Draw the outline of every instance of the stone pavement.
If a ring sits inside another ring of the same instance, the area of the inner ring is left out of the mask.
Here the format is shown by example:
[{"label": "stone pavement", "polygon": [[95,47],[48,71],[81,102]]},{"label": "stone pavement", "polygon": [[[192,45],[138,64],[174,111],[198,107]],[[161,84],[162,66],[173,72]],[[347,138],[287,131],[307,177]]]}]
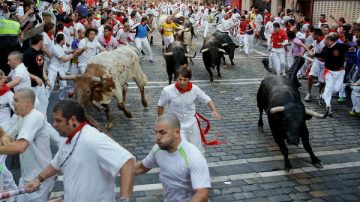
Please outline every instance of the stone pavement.
[{"label": "stone pavement", "polygon": [[[215,102],[223,119],[216,121],[210,118],[212,126],[208,139],[213,139],[216,133],[217,138],[227,143],[222,145],[207,147],[206,156],[209,165],[212,178],[211,201],[229,202],[234,201],[360,201],[360,129],[359,118],[348,117],[347,113],[351,108],[350,97],[344,105],[340,105],[333,100],[333,107],[334,117],[325,119],[313,119],[307,122],[310,134],[310,140],[314,151],[323,163],[324,169],[317,169],[312,166],[308,155],[301,145],[297,146],[288,146],[293,169],[288,175],[283,170],[284,166],[283,158],[279,149],[273,140],[266,120],[263,133],[257,130],[257,124],[259,113],[256,104],[256,93],[262,79],[268,75],[261,62],[262,54],[268,54],[264,47],[256,46],[257,53],[253,53],[250,57],[246,57],[237,50],[235,60],[236,67],[222,67],[222,78],[215,77],[215,82],[210,85],[208,74],[205,69],[199,49],[202,43],[202,38],[197,38],[197,55],[192,66],[194,83],[200,86]],[[142,59],[141,66],[149,81],[146,90],[149,107],[145,110],[141,104],[139,91],[134,83],[130,82],[126,105],[133,114],[133,118],[129,119],[117,108],[115,102],[111,103],[111,112],[114,119],[114,126],[110,131],[116,141],[122,145],[140,160],[146,156],[154,143],[153,125],[156,117],[156,107],[162,88],[167,85],[167,76],[165,68],[165,62],[161,53],[161,42],[156,40],[153,48],[155,59],[155,64],[150,64],[146,58]],[[136,178],[133,201],[146,202],[162,200],[162,189],[156,169],[147,174]],[[105,124],[105,116],[91,107],[88,112],[100,123]],[[53,189],[52,198],[62,194],[62,176],[60,176]],[[305,103],[308,108],[324,114],[324,107],[319,107],[315,102]],[[207,117],[212,117],[209,110],[206,106],[198,105],[196,110]],[[302,97],[305,97],[306,81],[301,81],[303,85],[301,89]],[[56,91],[52,97],[52,106],[55,102]],[[48,121],[52,121],[50,112]],[[314,93],[318,88],[314,87]]]}]

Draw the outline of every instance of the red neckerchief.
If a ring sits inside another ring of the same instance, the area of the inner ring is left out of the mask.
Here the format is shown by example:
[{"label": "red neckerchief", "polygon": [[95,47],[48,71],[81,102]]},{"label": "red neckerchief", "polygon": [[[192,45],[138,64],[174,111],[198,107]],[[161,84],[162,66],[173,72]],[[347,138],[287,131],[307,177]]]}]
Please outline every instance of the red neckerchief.
[{"label": "red neckerchief", "polygon": [[326,23],[327,21],[324,19],[320,19],[321,24],[322,23]]},{"label": "red neckerchief", "polygon": [[175,84],[176,89],[182,94],[186,92],[189,92],[192,88],[192,84],[190,81],[188,84],[186,88],[187,89],[182,89],[177,81]]},{"label": "red neckerchief", "polygon": [[317,43],[319,43],[326,37],[324,36],[319,36],[317,40],[316,39]]},{"label": "red neckerchief", "polygon": [[48,37],[52,40],[53,40],[53,33],[51,32],[47,32]]},{"label": "red neckerchief", "polygon": [[68,23],[64,23],[65,28],[66,27],[70,27],[74,25],[74,23],[72,22]]},{"label": "red neckerchief", "polygon": [[71,141],[76,134],[78,132],[86,125],[89,123],[86,121],[83,122],[75,129],[74,130],[68,137],[66,141],[66,144],[70,144],[71,142]]},{"label": "red neckerchief", "polygon": [[10,88],[5,84],[0,90],[0,96],[4,95],[6,92],[10,91]]},{"label": "red neckerchief", "polygon": [[112,34],[111,33],[107,35],[104,35],[105,43],[108,44],[109,44],[109,43],[111,39]]}]

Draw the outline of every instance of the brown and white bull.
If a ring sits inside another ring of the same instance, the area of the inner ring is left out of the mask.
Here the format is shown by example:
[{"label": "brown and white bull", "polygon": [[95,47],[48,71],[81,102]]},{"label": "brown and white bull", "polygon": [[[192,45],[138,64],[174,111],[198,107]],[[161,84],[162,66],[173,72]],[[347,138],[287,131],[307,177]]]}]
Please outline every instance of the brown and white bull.
[{"label": "brown and white bull", "polygon": [[91,102],[97,108],[105,111],[107,119],[106,127],[109,128],[113,127],[112,118],[110,114],[109,104],[114,96],[115,97],[119,109],[123,111],[126,117],[131,118],[132,114],[125,107],[127,84],[126,82],[132,79],[136,82],[141,94],[141,100],[144,107],[149,106],[145,97],[144,88],[147,82],[147,78],[141,69],[137,52],[133,48],[126,46],[121,46],[114,50],[100,53],[91,59],[88,64],[84,75],[70,76],[62,76],[60,79],[75,80],[75,87],[77,99],[82,105],[86,109]]}]

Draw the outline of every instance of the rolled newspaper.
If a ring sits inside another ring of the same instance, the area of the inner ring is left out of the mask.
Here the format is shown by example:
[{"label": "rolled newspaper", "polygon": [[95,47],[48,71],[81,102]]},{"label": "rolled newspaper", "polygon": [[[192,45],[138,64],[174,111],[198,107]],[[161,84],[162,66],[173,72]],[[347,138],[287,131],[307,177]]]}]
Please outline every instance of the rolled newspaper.
[{"label": "rolled newspaper", "polygon": [[14,196],[22,194],[28,193],[27,189],[23,188],[19,188],[19,189],[10,190],[8,191],[4,191],[0,192],[0,200],[5,199],[7,199]]}]

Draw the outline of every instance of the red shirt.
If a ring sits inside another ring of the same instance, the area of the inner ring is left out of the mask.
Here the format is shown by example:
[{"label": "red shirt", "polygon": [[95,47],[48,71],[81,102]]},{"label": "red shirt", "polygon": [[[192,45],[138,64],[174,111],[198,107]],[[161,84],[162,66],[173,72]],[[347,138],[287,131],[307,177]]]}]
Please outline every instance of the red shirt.
[{"label": "red shirt", "polygon": [[280,33],[273,32],[271,37],[272,39],[273,46],[271,47],[276,48],[280,48],[284,47],[280,44],[278,43],[283,43],[284,41],[288,39],[285,30],[280,29],[279,32]]},{"label": "red shirt", "polygon": [[246,21],[242,21],[240,24],[239,29],[240,27],[240,34],[242,34],[242,35],[246,33],[246,28],[248,24],[248,22]]}]

